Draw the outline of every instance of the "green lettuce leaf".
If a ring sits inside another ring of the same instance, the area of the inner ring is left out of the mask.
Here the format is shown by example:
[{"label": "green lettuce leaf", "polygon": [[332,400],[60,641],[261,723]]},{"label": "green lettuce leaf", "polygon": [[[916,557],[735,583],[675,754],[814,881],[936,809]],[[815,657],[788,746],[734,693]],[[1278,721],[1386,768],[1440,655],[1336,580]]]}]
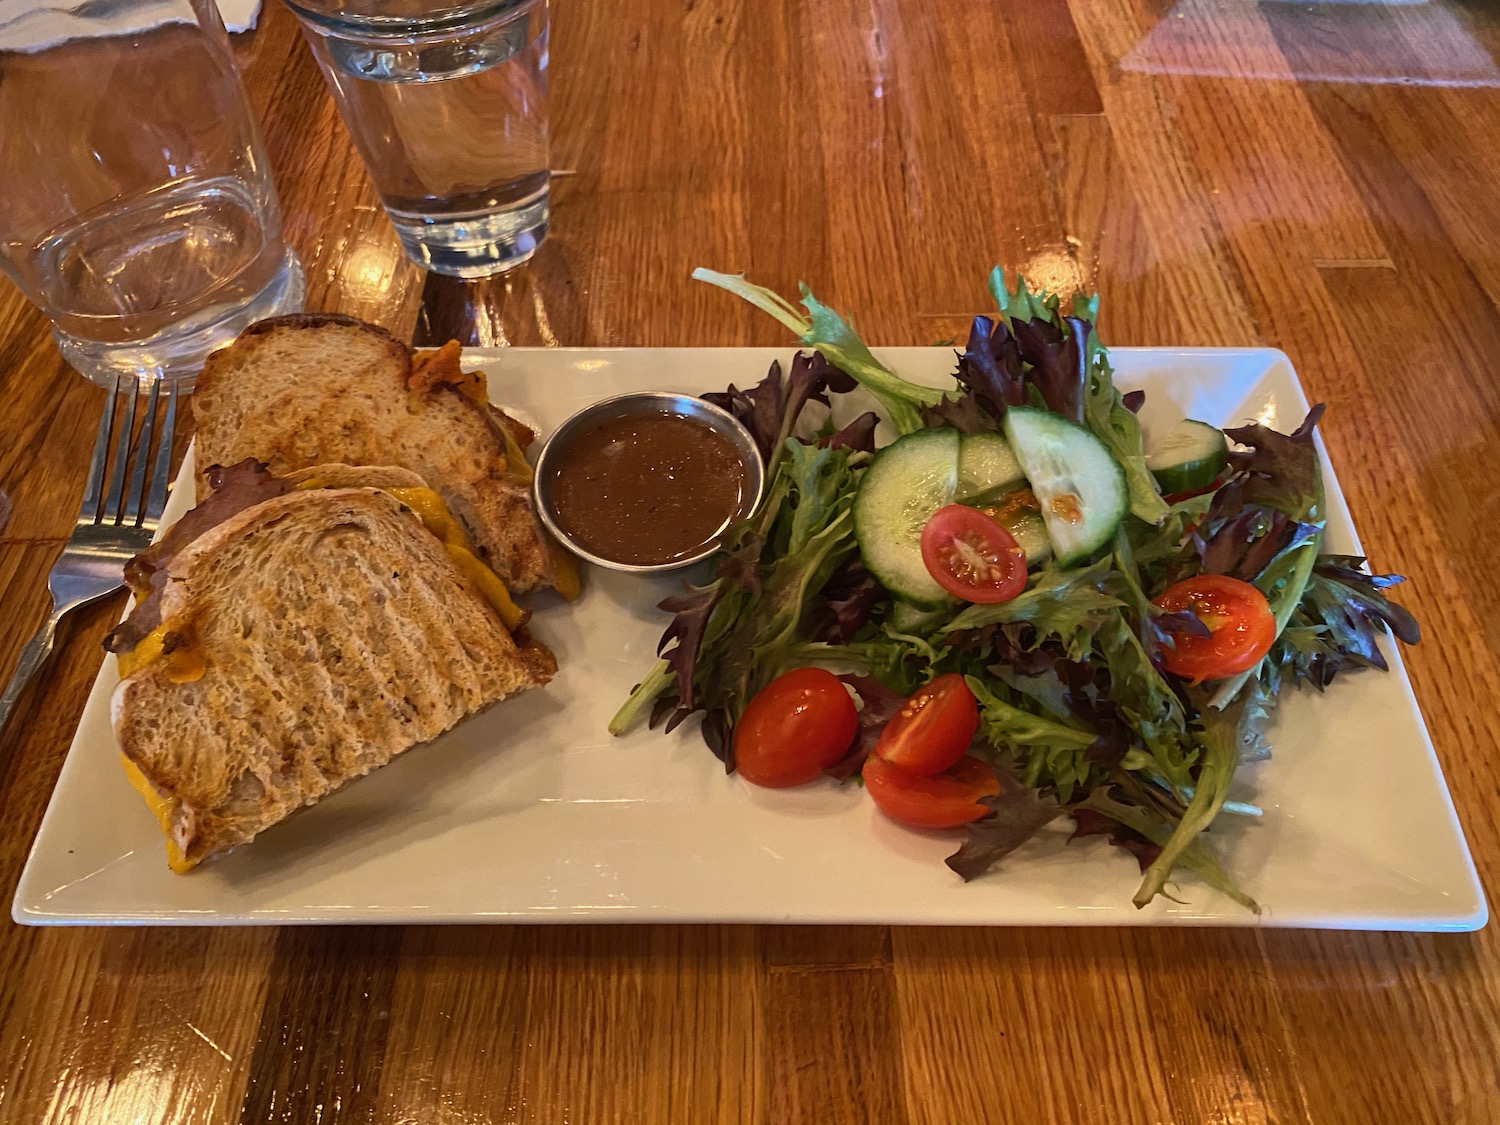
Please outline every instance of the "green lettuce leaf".
[{"label": "green lettuce leaf", "polygon": [[1012,756],[1016,761],[1022,783],[1032,789],[1047,785],[1054,786],[1060,801],[1067,802],[1076,787],[1091,788],[1102,775],[1091,766],[1085,754],[1098,738],[1096,734],[1032,712],[1004,701],[978,677],[970,676],[965,679],[979,704],[981,733],[990,744]]},{"label": "green lettuce leaf", "polygon": [[1066,570],[1051,565],[1040,570],[1029,588],[1012,600],[998,604],[970,606],[951,619],[947,629],[954,631],[1012,622],[1025,622],[1034,626],[1039,637],[1057,636],[1068,646],[1070,659],[1081,659],[1091,647],[1091,634],[1103,618],[1124,604],[1116,595],[1118,576],[1108,557],[1086,567]]},{"label": "green lettuce leaf", "polygon": [[610,731],[618,734],[646,714],[654,725],[665,719],[669,730],[694,712],[703,711],[702,733],[710,748],[732,772],[732,730],[751,697],[795,659],[794,654],[808,642],[801,629],[829,578],[855,551],[852,513],[856,468],[868,455],[845,446],[824,446],[788,439],[766,499],[756,513],[727,531],[715,581],[668,598],[660,607],[675,614],[658,647],[661,660],[633,692],[611,722]]},{"label": "green lettuce leaf", "polygon": [[801,640],[797,628],[830,575],[855,548],[852,513],[854,492],[849,450],[805,445],[793,439],[788,441],[782,468],[789,482],[788,497],[770,538],[775,547],[762,558],[759,594],[725,633],[716,667],[699,660],[704,689],[716,692],[732,726],[753,694],[783,670],[784,650]]},{"label": "green lettuce leaf", "polygon": [[1223,807],[1236,769],[1243,737],[1239,729],[1244,706],[1239,702],[1219,711],[1209,710],[1203,714],[1204,728],[1201,735],[1201,762],[1192,799],[1155,861],[1149,867],[1133,900],[1137,907],[1143,907],[1163,891],[1174,869]]},{"label": "green lettuce leaf", "polygon": [[648,710],[662,694],[670,688],[674,680],[673,669],[667,660],[659,659],[644,679],[636,686],[609,722],[607,729],[611,735],[619,736],[635,725],[648,714]]},{"label": "green lettuce leaf", "polygon": [[1015,319],[1048,321],[1060,325],[1060,298],[1046,291],[1031,292],[1024,276],[1017,274],[1015,290],[1011,290],[1006,280],[1004,269],[994,266],[988,280],[989,290],[1003,318],[1008,322]]},{"label": "green lettuce leaf", "polygon": [[[1128,828],[1164,849],[1174,837],[1176,825],[1158,812],[1115,800],[1102,787],[1077,806],[1095,811]],[[1212,853],[1201,841],[1195,838],[1179,844],[1174,865],[1195,875],[1204,882],[1257,914],[1261,912],[1259,905],[1251,898],[1238,889]],[[1144,905],[1137,894],[1137,906]]]},{"label": "green lettuce leaf", "polygon": [[1109,671],[1109,698],[1119,705],[1124,720],[1150,753],[1155,775],[1179,792],[1192,785],[1191,771],[1199,756],[1198,747],[1187,731],[1187,718],[1181,700],[1149,659],[1137,635],[1122,615],[1117,614],[1103,620],[1096,636],[1096,649]]},{"label": "green lettuce leaf", "polygon": [[923,428],[921,409],[937,405],[943,399],[943,391],[909,382],[879,362],[850,325],[835,311],[816,299],[805,284],[800,287],[805,314],[771,290],[750,283],[741,275],[724,274],[701,267],[693,271],[692,278],[720,287],[741,297],[772,316],[798,336],[803,344],[813,347],[831,363],[854,378],[878,400],[899,433],[904,434]]},{"label": "green lettuce leaf", "polygon": [[[1159,524],[1168,516],[1169,506],[1160,494],[1154,477],[1145,464],[1140,426],[1135,414],[1124,406],[1121,395],[1113,384],[1108,365],[1102,355],[1096,363],[1085,402],[1085,424],[1109,449],[1124,470],[1128,489],[1131,514],[1148,524]],[[1092,344],[1095,335],[1091,331],[1089,338]]]}]

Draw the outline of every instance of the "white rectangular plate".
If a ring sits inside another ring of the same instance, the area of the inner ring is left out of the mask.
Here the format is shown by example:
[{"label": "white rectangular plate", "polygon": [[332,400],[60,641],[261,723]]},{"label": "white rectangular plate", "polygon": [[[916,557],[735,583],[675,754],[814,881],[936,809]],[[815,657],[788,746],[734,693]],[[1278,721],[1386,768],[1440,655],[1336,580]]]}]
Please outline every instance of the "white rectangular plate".
[{"label": "white rectangular plate", "polygon": [[[965,885],[942,864],[962,833],[917,833],[884,821],[858,787],[822,782],[791,791],[763,791],[724,774],[689,722],[671,736],[640,730],[613,740],[605,722],[650,664],[667,617],[653,606],[679,583],[593,571],[574,605],[546,596],[536,604],[533,632],[556,650],[561,672],[547,688],[507,701],[186,877],[169,873],[155,822],[122,776],[108,718],[115,662],[104,662],[14,899],[13,918],[31,924],[243,924],[502,921],[783,922],[1074,925],[1160,924],[1466,930],[1484,925],[1488,910],[1399,653],[1389,674],[1366,672],[1341,680],[1325,695],[1291,693],[1275,722],[1273,760],[1244,769],[1236,797],[1264,807],[1263,819],[1224,816],[1211,841],[1232,874],[1265,908],[1259,918],[1190,878],[1142,911],[1130,904],[1139,876],[1133,859],[1097,839],[1066,845],[1063,825],[1030,842],[989,875]],[[494,398],[548,432],[577,408],[606,395],[641,389],[700,391],[755,383],[784,351],[768,349],[511,350],[480,354]],[[1148,426],[1186,415],[1226,425],[1254,419],[1287,431],[1301,420],[1307,404],[1286,356],[1271,350],[1118,349],[1112,353],[1122,388],[1146,388]],[[942,385],[953,369],[953,352],[940,348],[884,349],[882,358],[910,377]],[[1330,550],[1359,552],[1348,512],[1327,462]],[[170,518],[185,510],[190,486],[173,495]]]}]

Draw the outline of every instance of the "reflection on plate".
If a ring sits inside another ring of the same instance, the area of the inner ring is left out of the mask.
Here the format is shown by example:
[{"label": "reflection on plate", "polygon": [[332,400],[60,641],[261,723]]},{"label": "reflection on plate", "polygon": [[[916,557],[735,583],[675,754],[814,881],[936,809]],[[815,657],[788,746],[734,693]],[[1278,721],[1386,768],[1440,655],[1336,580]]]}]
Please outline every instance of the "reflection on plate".
[{"label": "reflection on plate", "polygon": [[[1488,916],[1473,868],[1398,653],[1391,673],[1353,675],[1328,696],[1297,692],[1278,712],[1273,760],[1243,770],[1240,794],[1267,810],[1260,820],[1233,819],[1211,842],[1242,887],[1266,908],[1260,919],[1192,880],[1140,912],[1129,902],[1138,879],[1133,859],[1097,840],[1063,846],[1064,828],[1032,841],[991,874],[966,886],[941,863],[956,838],[887,824],[858,791],[820,782],[796,791],[762,791],[725,776],[689,724],[668,738],[645,730],[611,740],[604,724],[650,661],[667,618],[653,608],[681,579],[644,579],[594,570],[581,600],[569,606],[547,595],[536,607],[533,629],[556,650],[562,670],[549,687],[497,707],[268,832],[253,844],[182,878],[167,871],[156,826],[119,771],[108,717],[113,661],[96,683],[17,892],[13,917],[24,923],[238,924],[494,921],[720,921],[1068,925],[1191,924],[1472,930]],[[471,354],[488,368],[493,397],[548,430],[584,404],[607,395],[646,389],[697,391],[756,381],[782,349],[526,350]],[[1286,431],[1303,418],[1306,403],[1286,357],[1271,350],[1112,350],[1121,387],[1147,389],[1146,425],[1188,415],[1224,425],[1254,419]],[[881,357],[908,376],[943,384],[954,363],[947,348],[882,349]],[[1359,552],[1347,509],[1329,473],[1329,550]],[[180,515],[190,489],[178,489],[167,514]]]}]

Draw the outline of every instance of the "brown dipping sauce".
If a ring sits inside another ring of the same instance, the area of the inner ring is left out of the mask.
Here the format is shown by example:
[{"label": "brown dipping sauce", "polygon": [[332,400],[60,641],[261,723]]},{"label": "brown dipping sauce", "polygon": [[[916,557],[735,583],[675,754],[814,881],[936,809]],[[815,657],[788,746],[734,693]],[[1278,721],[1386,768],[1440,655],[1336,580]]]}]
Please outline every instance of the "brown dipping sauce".
[{"label": "brown dipping sauce", "polygon": [[657,565],[687,559],[705,550],[742,511],[749,482],[747,471],[731,442],[706,424],[681,414],[657,412],[608,419],[570,435],[552,456],[557,466],[550,474],[549,489],[555,522],[580,546],[599,557],[631,565]]}]

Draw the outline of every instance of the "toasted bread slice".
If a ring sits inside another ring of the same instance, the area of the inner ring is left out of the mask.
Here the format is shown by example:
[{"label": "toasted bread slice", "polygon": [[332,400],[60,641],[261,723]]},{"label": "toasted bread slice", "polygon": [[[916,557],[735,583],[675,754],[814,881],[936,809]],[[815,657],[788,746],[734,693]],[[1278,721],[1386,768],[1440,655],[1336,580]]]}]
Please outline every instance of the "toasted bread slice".
[{"label": "toasted bread slice", "polygon": [[[279,476],[322,463],[401,466],[421,476],[471,534],[484,561],[517,593],[558,584],[559,569],[568,566],[542,532],[531,507],[528,469],[521,451],[533,438],[528,429],[487,402],[482,375],[459,372],[456,343],[414,366],[412,350],[381,329],[346,316],[303,314],[265,320],[247,328],[233,344],[209,356],[192,398],[199,466],[230,465],[252,456]],[[206,496],[209,487],[200,476],[198,498]]]},{"label": "toasted bread slice", "polygon": [[133,648],[153,653],[122,681],[113,699],[114,726],[123,755],[164,824],[173,868],[180,871],[240,843],[500,699],[548,681],[557,668],[552,654],[519,631],[514,640],[472,580],[411,508],[389,493],[371,487],[293,490],[240,511],[184,546],[165,563],[166,581],[158,583],[161,624]]}]

